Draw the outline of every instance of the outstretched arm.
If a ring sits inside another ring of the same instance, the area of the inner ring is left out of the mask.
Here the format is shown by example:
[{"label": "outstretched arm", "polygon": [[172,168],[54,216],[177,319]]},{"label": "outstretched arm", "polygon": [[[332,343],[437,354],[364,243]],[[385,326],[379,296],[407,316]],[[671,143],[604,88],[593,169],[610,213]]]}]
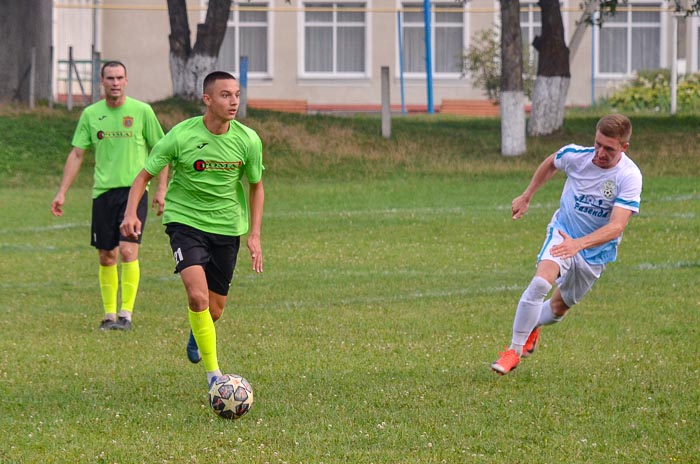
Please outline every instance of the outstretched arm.
[{"label": "outstretched arm", "polygon": [[137,239],[141,235],[142,229],[142,224],[137,215],[137,207],[146,189],[147,184],[154,177],[143,168],[135,179],[130,189],[126,208],[123,221],[120,226],[120,232],[126,237]]},{"label": "outstretched arm", "polygon": [[555,153],[545,159],[538,167],[533,176],[529,184],[523,193],[512,201],[512,218],[516,220],[523,216],[528,211],[530,202],[538,189],[553,177],[557,170],[554,164]]},{"label": "outstretched arm", "polygon": [[62,216],[63,212],[62,208],[65,201],[65,196],[70,187],[77,176],[80,170],[84,157],[85,150],[78,147],[73,147],[66,160],[64,168],[63,175],[58,191],[51,205],[51,211],[54,216]]},{"label": "outstretched arm", "polygon": [[264,200],[264,189],[262,179],[258,183],[250,184],[250,189],[249,193],[250,201],[250,228],[247,245],[251,254],[252,263],[252,267],[255,272],[259,273],[263,273],[263,257],[260,238],[261,234]]}]

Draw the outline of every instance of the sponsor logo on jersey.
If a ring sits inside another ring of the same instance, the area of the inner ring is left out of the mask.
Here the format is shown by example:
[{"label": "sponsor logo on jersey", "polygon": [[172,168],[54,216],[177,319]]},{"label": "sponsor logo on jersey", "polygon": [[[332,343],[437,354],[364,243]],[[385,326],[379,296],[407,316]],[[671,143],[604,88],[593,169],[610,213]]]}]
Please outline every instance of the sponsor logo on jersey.
[{"label": "sponsor logo on jersey", "polygon": [[98,140],[102,140],[106,138],[132,138],[132,131],[98,131],[96,135],[97,135]]},{"label": "sponsor logo on jersey", "polygon": [[228,171],[238,169],[243,164],[242,161],[234,161],[230,162],[218,161],[212,161],[198,160],[193,163],[194,170],[199,172],[206,171]]},{"label": "sponsor logo on jersey", "polygon": [[575,211],[597,217],[605,218],[609,216],[611,210],[606,208],[603,201],[592,196],[582,195],[575,197]]},{"label": "sponsor logo on jersey", "polygon": [[134,118],[130,116],[125,116],[123,119],[123,123],[124,127],[129,128],[130,128],[133,126]]}]

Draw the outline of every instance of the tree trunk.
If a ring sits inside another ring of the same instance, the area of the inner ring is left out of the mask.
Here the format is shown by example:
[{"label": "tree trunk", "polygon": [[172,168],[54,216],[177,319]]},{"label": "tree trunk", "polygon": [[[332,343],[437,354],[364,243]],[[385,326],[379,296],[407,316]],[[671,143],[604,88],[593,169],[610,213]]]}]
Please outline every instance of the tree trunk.
[{"label": "tree trunk", "polygon": [[538,70],[532,97],[532,110],[529,123],[528,132],[529,136],[548,135],[561,128],[564,118],[566,100],[570,79],[569,56],[569,50],[565,42],[563,24],[558,0],[539,0],[542,13],[542,30],[541,35],[536,37],[532,44],[539,53]]},{"label": "tree trunk", "polygon": [[[0,50],[0,103],[11,101],[29,103],[30,89],[34,90],[34,99],[46,99],[49,95],[49,74],[51,65],[50,52],[52,36],[52,2],[46,2],[42,0],[28,0],[20,1],[0,0],[0,31],[2,31],[2,46]],[[31,72],[32,57],[32,48],[35,52],[34,73]],[[34,81],[29,81],[33,75]]]},{"label": "tree trunk", "polygon": [[501,49],[501,61],[502,65],[500,105],[501,115],[501,153],[505,156],[517,156],[526,152],[526,140],[525,136],[526,126],[524,106],[522,40],[521,36],[519,2],[518,0],[501,0],[501,22],[502,26]]},{"label": "tree trunk", "polygon": [[171,30],[169,38],[170,46],[170,66],[173,91],[173,95],[192,100],[198,99],[202,93],[202,83],[207,74],[213,71],[217,61],[218,53],[226,31],[230,8],[232,0],[209,0],[205,23],[198,25],[196,41],[193,48],[190,42],[190,32],[187,14],[186,0],[167,0]]}]

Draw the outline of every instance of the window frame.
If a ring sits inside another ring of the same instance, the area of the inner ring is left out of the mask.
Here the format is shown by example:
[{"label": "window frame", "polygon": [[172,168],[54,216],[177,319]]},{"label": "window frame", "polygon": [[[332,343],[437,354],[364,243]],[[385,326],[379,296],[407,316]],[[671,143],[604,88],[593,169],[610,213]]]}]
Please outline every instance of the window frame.
[{"label": "window frame", "polygon": [[[448,0],[443,0],[435,1],[431,0],[431,43],[433,56],[431,57],[432,71],[433,78],[445,80],[456,80],[464,78],[464,74],[461,68],[457,71],[453,72],[439,72],[436,68],[437,61],[435,55],[437,22],[436,21],[436,12],[435,8],[441,8],[445,5],[455,9],[461,9],[461,14],[462,20],[460,25],[462,29],[462,40],[461,49],[462,53],[468,48],[470,39],[470,14],[467,3],[459,5]],[[404,15],[405,4],[416,4],[416,6],[421,8],[421,16],[422,14],[422,2],[419,0],[396,0],[395,3],[397,10],[401,11],[401,35],[405,43],[406,35],[406,23]],[[427,79],[427,71],[416,72],[403,69],[403,77],[407,79],[422,80]],[[401,44],[398,43],[398,33],[395,29],[396,39],[396,59],[395,64],[397,71],[397,77],[401,71],[400,67],[401,59]],[[419,27],[424,29],[424,21],[419,22],[410,22],[413,28]],[[441,27],[447,27],[458,24],[455,22],[440,22],[439,25],[447,25]],[[405,55],[406,51],[404,47],[404,69],[406,61]],[[411,9],[416,7],[410,6]]]},{"label": "window frame", "polygon": [[[601,71],[601,36],[602,30],[595,26],[593,31],[595,44],[594,77],[597,79],[627,79],[633,76],[636,71],[632,69],[632,48],[633,44],[632,35],[633,30],[641,28],[650,29],[658,28],[659,34],[659,67],[662,68],[666,66],[668,62],[667,52],[668,40],[668,17],[667,12],[663,7],[664,4],[662,0],[636,0],[618,9],[617,15],[624,14],[628,17],[624,22],[620,21],[612,22],[608,21],[604,21],[602,28],[610,28],[621,29],[625,31],[627,40],[626,49],[626,60],[624,72],[605,72]],[[633,21],[635,7],[640,8],[659,7],[659,23],[646,21]]]},{"label": "window frame", "polygon": [[[366,79],[371,77],[372,47],[371,26],[372,22],[371,5],[372,0],[299,0],[300,7],[297,15],[298,33],[297,41],[299,45],[298,66],[297,72],[300,79],[328,79],[341,80],[346,79]],[[337,35],[339,27],[356,25],[361,23],[350,22],[346,23],[338,20],[339,4],[346,5],[354,5],[358,8],[364,8],[363,16],[364,44],[363,54],[364,56],[363,71],[350,72],[346,71],[338,71],[338,64]],[[323,71],[306,71],[306,33],[308,24],[323,24],[332,26],[333,41],[332,48],[332,63],[333,70],[329,72]],[[329,24],[320,22],[308,23],[306,16],[307,4],[317,4],[315,3],[332,4],[332,20]]]},{"label": "window frame", "polygon": [[[235,64],[235,69],[221,69],[224,71],[229,72],[240,78],[240,64],[241,28],[252,27],[259,27],[263,24],[266,28],[267,52],[267,66],[265,71],[252,72],[248,70],[247,79],[270,79],[273,75],[273,61],[274,54],[273,45],[274,45],[272,33],[274,29],[273,19],[274,17],[270,0],[252,0],[251,4],[246,3],[232,4],[232,6],[227,23],[227,34],[232,27],[235,32],[234,60]],[[247,22],[241,23],[240,18],[241,11],[249,10],[252,8],[265,8],[266,22]],[[204,6],[208,6],[208,1],[204,0]],[[206,10],[201,13],[206,16]]]}]

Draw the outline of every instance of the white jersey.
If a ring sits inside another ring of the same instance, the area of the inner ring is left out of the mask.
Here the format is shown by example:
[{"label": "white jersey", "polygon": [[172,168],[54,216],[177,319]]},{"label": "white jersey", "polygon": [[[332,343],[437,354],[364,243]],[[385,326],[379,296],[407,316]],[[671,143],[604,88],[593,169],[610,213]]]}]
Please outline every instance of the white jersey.
[{"label": "white jersey", "polygon": [[[635,214],[639,213],[642,185],[642,175],[636,164],[624,153],[616,166],[606,169],[593,165],[594,147],[587,147],[571,144],[560,149],[555,155],[554,164],[556,168],[564,172],[567,176],[560,201],[560,206],[552,218],[553,227],[562,230],[574,239],[587,235],[609,223],[613,207],[620,207],[630,210]],[[622,236],[602,245],[582,250],[581,253],[586,261],[592,264],[603,264],[615,261],[618,245]]]}]

